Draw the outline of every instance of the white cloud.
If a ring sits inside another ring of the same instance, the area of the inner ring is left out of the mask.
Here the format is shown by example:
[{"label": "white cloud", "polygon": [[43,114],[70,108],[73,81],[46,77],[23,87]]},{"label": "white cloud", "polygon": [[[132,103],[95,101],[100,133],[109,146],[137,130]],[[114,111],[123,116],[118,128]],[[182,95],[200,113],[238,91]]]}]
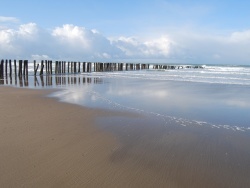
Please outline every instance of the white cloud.
[{"label": "white cloud", "polygon": [[198,33],[194,31],[184,31],[186,32],[172,34],[171,37],[182,49],[175,54],[177,59],[181,60],[183,58],[184,61],[188,63],[211,64],[217,64],[215,63],[224,64],[249,64],[250,54],[250,40],[249,31],[239,32],[234,32],[227,34],[221,35],[202,33]]},{"label": "white cloud", "polygon": [[32,38],[37,36],[34,36],[38,34],[38,28],[36,24],[34,23],[30,23],[26,24],[20,25],[19,30],[16,32],[20,35],[25,38]]},{"label": "white cloud", "polygon": [[170,46],[174,44],[167,36],[163,36],[156,39],[145,40],[141,41],[135,37],[120,37],[117,39],[111,39],[112,44],[124,52],[126,56],[131,57],[144,59],[145,58],[167,58],[170,52]]},{"label": "white cloud", "polygon": [[147,47],[145,51],[144,50],[144,54],[151,55],[155,55],[157,54],[162,55],[166,57],[169,55],[170,51],[170,47],[171,43],[174,44],[167,36],[162,36],[161,38],[157,39],[156,39],[149,41],[144,42],[145,46]]},{"label": "white cloud", "polygon": [[90,42],[88,39],[89,32],[92,32],[85,29],[85,28],[72,25],[66,24],[68,25],[63,25],[63,27],[58,27],[53,30],[52,35],[56,37],[57,39],[61,40],[61,42],[71,43],[73,44],[77,43],[78,44],[82,47],[88,48],[90,46]]},{"label": "white cloud", "polygon": [[239,42],[250,43],[250,30],[245,30],[247,31],[237,32],[233,32],[230,37],[230,41],[233,42]]},{"label": "white cloud", "polygon": [[167,33],[154,37],[147,38],[131,37],[119,36],[121,37],[105,37],[100,32],[95,29],[87,29],[83,27],[67,24],[55,28],[51,30],[46,30],[39,27],[34,23],[18,25],[17,29],[2,27],[0,26],[0,45],[1,57],[6,58],[39,58],[37,59],[45,58],[69,60],[96,61],[129,61],[152,62],[160,61],[164,63],[198,63],[202,64],[215,63],[222,63],[245,64],[249,63],[250,55],[250,30],[239,32],[235,32],[225,35],[211,35],[202,33],[184,31],[181,33]]},{"label": "white cloud", "polygon": [[17,18],[13,17],[8,17],[0,16],[0,22],[18,22],[19,20]]},{"label": "white cloud", "polygon": [[37,55],[31,55],[33,61],[34,60],[43,60],[46,59],[44,60],[48,59],[47,60],[50,59],[52,59],[47,55],[39,55],[35,54]]}]

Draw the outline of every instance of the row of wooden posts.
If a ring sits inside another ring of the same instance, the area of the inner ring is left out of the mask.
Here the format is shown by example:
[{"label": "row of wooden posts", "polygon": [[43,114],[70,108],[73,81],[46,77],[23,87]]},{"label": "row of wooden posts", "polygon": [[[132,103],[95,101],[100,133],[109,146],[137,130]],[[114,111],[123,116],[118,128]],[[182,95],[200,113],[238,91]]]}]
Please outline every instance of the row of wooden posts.
[{"label": "row of wooden posts", "polygon": [[[149,64],[144,64],[122,63],[103,63],[97,62],[95,63],[91,62],[87,62],[59,61],[55,61],[54,63],[50,60],[41,60],[41,67],[36,61],[36,60],[33,61],[34,67],[34,75],[37,75],[38,70],[40,66],[40,70],[39,75],[43,75],[44,74],[48,75],[55,74],[74,73],[89,72],[100,72],[113,71],[134,70],[138,70],[149,69]],[[10,75],[15,74],[15,76],[19,76],[26,75],[28,76],[28,60],[18,60],[18,62],[15,59],[14,61],[10,60],[3,60],[2,58],[0,65],[0,75],[1,79],[4,75]],[[14,62],[14,66],[13,68],[13,64]],[[14,69],[14,71],[11,70]],[[18,67],[17,66],[18,63]]]},{"label": "row of wooden posts", "polygon": [[[24,75],[28,75],[28,60],[19,60],[18,63],[19,64],[18,67],[18,73],[17,71],[17,62],[18,61],[14,60],[14,72],[13,72],[16,76],[18,74],[18,76]],[[5,76],[6,75],[8,74],[8,63],[9,65],[9,74],[11,75],[12,75],[12,61],[10,60],[1,60],[0,67],[0,77],[3,77],[5,72]]]},{"label": "row of wooden posts", "polygon": [[[37,75],[38,70],[40,66],[39,76],[44,74],[48,75],[57,74],[89,72],[102,72],[111,71],[138,70],[149,69],[150,65],[148,64],[121,63],[110,63],[92,62],[60,61],[55,61],[54,64],[52,60],[41,60],[41,66],[35,60],[33,61],[34,67],[34,75]],[[0,63],[0,78],[4,78],[4,74],[9,75],[15,74],[17,76],[28,75],[28,64],[29,64],[28,60],[4,60],[2,59]],[[162,65],[154,64],[152,69],[172,69],[195,68],[204,68],[198,65],[193,66],[183,65]],[[14,62],[14,67],[12,66]],[[14,71],[11,70],[14,69]]]},{"label": "row of wooden posts", "polygon": [[188,68],[199,69],[203,69],[204,67],[200,65],[161,65],[155,64],[157,65],[153,65],[153,69],[182,69],[186,68],[190,69]]}]

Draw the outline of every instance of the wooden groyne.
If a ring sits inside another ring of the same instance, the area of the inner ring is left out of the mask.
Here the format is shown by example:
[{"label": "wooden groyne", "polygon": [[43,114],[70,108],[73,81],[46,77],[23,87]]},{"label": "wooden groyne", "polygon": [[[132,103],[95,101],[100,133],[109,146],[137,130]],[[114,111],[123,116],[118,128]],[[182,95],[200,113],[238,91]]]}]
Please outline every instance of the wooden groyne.
[{"label": "wooden groyne", "polygon": [[129,71],[140,70],[151,69],[159,70],[164,69],[172,69],[195,68],[203,68],[202,66],[196,65],[192,66],[188,65],[165,65],[153,64],[127,63],[113,63],[91,62],[87,62],[65,61],[61,61],[41,60],[39,65],[35,59],[32,63],[27,60],[7,60],[2,59],[0,63],[0,78],[13,75],[21,77],[23,76],[25,77],[29,75],[29,65],[33,64],[33,71],[30,71],[30,74],[39,75],[51,75],[55,74],[55,75],[59,74],[82,73],[98,72],[121,71]]},{"label": "wooden groyne", "polygon": [[[90,62],[86,62],[66,61],[62,61],[42,60],[41,60],[39,65],[35,59],[33,62],[33,68],[34,75],[49,75],[56,74],[77,73],[81,73],[100,72],[117,71],[121,71],[138,70],[149,69],[150,64],[143,64],[121,63],[112,63]],[[23,76],[28,76],[28,70],[29,66],[32,62],[28,62],[28,60],[18,60],[18,67],[17,64],[17,60],[3,60],[2,58],[0,65],[0,78],[4,78],[3,77],[8,75]]]},{"label": "wooden groyne", "polygon": [[164,70],[179,69],[185,69],[183,68],[188,69],[203,69],[204,67],[200,65],[153,65],[153,69]]}]

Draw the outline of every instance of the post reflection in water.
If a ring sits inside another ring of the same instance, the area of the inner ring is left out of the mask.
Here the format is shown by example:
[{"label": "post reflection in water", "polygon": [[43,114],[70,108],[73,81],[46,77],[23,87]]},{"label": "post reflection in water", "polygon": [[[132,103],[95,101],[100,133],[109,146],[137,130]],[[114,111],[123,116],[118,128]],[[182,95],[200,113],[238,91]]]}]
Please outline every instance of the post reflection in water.
[{"label": "post reflection in water", "polygon": [[17,76],[13,76],[13,79],[11,75],[1,78],[0,79],[0,85],[6,85],[18,87],[22,87],[37,88],[42,87],[40,88],[50,87],[67,86],[80,85],[78,86],[85,84],[102,84],[103,80],[100,78],[95,77],[91,77],[87,75],[49,75],[31,76],[23,75]]}]

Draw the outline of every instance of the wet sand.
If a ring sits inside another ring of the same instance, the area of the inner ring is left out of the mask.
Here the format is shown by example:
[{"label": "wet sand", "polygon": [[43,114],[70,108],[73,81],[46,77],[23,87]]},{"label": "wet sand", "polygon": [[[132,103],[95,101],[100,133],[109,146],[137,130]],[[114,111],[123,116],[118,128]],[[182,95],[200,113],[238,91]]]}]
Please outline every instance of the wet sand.
[{"label": "wet sand", "polygon": [[1,106],[0,111],[1,116],[0,135],[0,187],[89,187],[89,185],[100,187],[106,182],[106,175],[109,171],[109,157],[116,146],[116,143],[110,134],[99,131],[94,125],[94,119],[98,116],[109,115],[109,112],[83,108],[75,105],[59,103],[54,99],[43,97],[51,91],[32,90],[0,87],[0,102]]},{"label": "wet sand", "polygon": [[249,176],[250,172],[250,133],[219,129],[208,127],[184,127],[160,121],[151,117],[144,117],[136,115],[92,109],[70,104],[61,103],[52,98],[43,97],[52,91],[21,89],[5,87],[0,87],[0,112],[1,116],[0,133],[0,187],[141,187],[198,188],[202,187],[225,188],[241,188],[250,186]]}]

